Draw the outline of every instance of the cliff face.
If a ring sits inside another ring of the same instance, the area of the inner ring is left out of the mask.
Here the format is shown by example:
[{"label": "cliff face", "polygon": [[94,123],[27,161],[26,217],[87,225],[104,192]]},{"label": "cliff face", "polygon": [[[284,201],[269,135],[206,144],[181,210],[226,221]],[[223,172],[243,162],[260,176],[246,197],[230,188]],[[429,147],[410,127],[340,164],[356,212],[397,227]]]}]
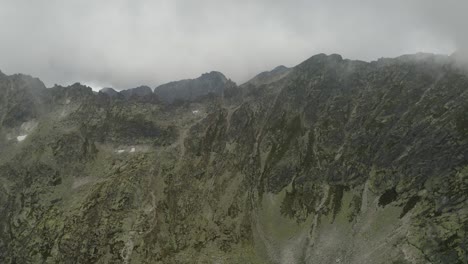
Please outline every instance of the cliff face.
[{"label": "cliff face", "polygon": [[0,147],[0,263],[7,263],[374,263],[463,263],[467,262],[468,201],[468,76],[454,65],[450,58],[431,55],[413,55],[367,63],[342,59],[339,55],[321,55],[311,58],[271,81],[251,82],[239,87],[231,85],[216,96],[203,97],[180,104],[161,103],[156,100],[134,100],[93,93],[90,88],[79,85],[46,89],[35,80],[0,75]]}]

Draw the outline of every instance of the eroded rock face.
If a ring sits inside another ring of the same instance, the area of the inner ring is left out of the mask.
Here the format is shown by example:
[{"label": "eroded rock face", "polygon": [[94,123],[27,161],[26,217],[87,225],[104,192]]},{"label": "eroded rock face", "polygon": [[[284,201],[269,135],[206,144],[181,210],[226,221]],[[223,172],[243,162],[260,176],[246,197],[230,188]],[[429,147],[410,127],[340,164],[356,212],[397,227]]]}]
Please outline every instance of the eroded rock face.
[{"label": "eroded rock face", "polygon": [[[217,95],[173,105],[151,100],[113,99],[77,84],[71,87],[39,88],[42,97],[26,99],[35,102],[35,110],[19,121],[0,126],[0,263],[345,263],[463,263],[467,261],[468,201],[468,76],[454,65],[451,58],[424,54],[411,55],[369,63],[342,59],[340,55],[319,54],[289,70],[285,76],[256,84],[251,82],[240,87],[232,86]],[[22,86],[10,81],[11,76],[1,76],[0,98],[9,98],[23,89],[37,91],[30,85]],[[33,119],[35,125],[21,144],[6,137]]]}]

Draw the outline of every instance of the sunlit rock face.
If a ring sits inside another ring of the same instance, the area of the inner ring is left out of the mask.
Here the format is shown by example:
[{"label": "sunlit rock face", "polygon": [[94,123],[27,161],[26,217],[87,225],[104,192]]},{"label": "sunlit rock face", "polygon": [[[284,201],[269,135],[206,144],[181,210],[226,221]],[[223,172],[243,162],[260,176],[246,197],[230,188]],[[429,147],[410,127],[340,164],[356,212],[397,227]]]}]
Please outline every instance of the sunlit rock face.
[{"label": "sunlit rock face", "polygon": [[97,93],[80,84],[46,89],[39,80],[20,75],[0,77],[0,263],[370,263],[467,263],[468,199],[468,75],[451,57],[417,54],[370,62],[344,60],[341,56],[319,54],[290,69],[283,67],[262,74],[243,85],[237,86],[219,73],[211,73],[196,79],[173,83],[151,92],[145,87],[127,97],[123,92]]}]

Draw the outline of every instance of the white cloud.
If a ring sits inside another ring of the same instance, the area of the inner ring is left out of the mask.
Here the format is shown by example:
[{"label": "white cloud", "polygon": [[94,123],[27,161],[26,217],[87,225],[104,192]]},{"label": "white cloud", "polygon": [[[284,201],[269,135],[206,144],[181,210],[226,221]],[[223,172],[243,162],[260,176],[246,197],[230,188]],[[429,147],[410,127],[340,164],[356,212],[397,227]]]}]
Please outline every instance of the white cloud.
[{"label": "white cloud", "polygon": [[68,84],[76,82],[89,83],[96,87],[113,86],[117,88],[135,87],[141,84],[155,85],[173,80],[196,77],[203,72],[218,70],[240,84],[259,72],[272,68],[280,64],[292,66],[318,52],[339,53],[348,58],[370,60],[385,56],[392,56],[420,51],[443,53],[449,53],[467,46],[468,42],[465,32],[468,25],[464,13],[468,8],[468,2],[451,0],[446,1],[426,0],[365,1],[245,0],[158,0],[115,0],[71,0],[67,1],[51,0],[0,0],[0,69],[7,73],[23,72],[39,77],[50,86],[55,83]]}]

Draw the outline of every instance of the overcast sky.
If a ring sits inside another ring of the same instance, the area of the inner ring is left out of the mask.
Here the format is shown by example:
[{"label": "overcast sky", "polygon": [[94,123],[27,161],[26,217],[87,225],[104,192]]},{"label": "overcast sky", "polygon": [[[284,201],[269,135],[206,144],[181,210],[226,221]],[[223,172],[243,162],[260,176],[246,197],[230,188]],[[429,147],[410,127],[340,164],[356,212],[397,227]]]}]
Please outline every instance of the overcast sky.
[{"label": "overcast sky", "polygon": [[468,46],[468,0],[394,0],[390,1],[366,0],[362,1],[264,0],[56,0],[0,0],[0,70],[8,74],[22,72],[41,78],[48,85],[81,82],[98,88],[108,86],[120,89],[146,84],[153,86],[174,80],[198,77],[201,73],[213,70],[221,71],[228,77],[240,84],[262,71],[271,69],[278,65],[293,66],[317,53],[338,53],[350,59],[372,60],[382,57],[391,57],[419,51],[448,54]]}]

